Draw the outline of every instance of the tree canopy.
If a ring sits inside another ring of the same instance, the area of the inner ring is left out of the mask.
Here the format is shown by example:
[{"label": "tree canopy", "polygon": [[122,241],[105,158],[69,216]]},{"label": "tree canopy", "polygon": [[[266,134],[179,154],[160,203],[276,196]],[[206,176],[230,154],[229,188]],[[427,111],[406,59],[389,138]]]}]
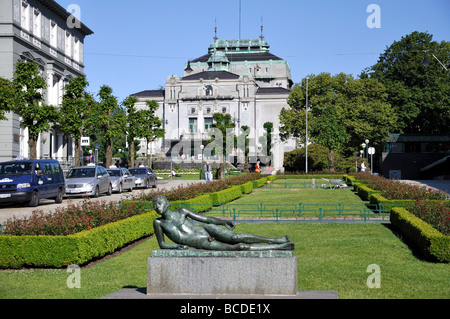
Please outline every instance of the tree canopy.
[{"label": "tree canopy", "polygon": [[[433,40],[433,36],[426,32],[415,32],[402,37],[399,41],[395,41],[381,54],[377,63],[363,72],[362,77],[368,77],[379,80],[385,87],[388,95],[387,100],[393,107],[398,118],[395,129],[400,133],[436,133],[449,132],[450,124],[450,73],[447,66],[450,61],[450,42],[444,41],[439,43]],[[424,63],[426,58],[429,63]]]}]

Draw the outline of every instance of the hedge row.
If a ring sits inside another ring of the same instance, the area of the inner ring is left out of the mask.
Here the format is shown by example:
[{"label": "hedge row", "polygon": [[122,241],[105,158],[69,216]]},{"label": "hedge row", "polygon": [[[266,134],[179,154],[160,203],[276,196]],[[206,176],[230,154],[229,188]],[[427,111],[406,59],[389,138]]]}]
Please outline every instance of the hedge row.
[{"label": "hedge row", "polygon": [[156,212],[152,211],[139,215],[135,216],[116,222],[112,223],[75,234],[66,236],[16,236],[4,235],[0,236],[0,268],[45,267],[59,268],[74,264],[81,265],[115,251],[134,241],[146,236],[153,234],[153,220],[156,216]]},{"label": "hedge row", "polygon": [[[184,206],[193,210],[197,212],[202,212],[210,210],[214,207],[231,201],[241,197],[243,193],[244,194],[248,194],[252,192],[254,188],[262,187],[268,180],[276,179],[274,175],[269,175],[271,176],[263,177],[255,181],[250,181],[240,185],[231,186],[224,190],[219,191],[201,195],[191,199],[187,200],[172,201],[170,204],[173,209],[175,209],[180,206]],[[140,204],[145,206],[147,209],[152,207],[152,202],[141,202]]]},{"label": "hedge row", "polygon": [[427,258],[434,259],[440,262],[450,262],[450,236],[445,236],[430,225],[403,208],[398,207],[394,207],[391,211],[390,219],[392,224],[393,224],[400,230],[402,234],[415,244],[415,245]]},{"label": "hedge row", "polygon": [[[67,236],[18,236],[4,235],[0,236],[0,268],[46,267],[55,268],[67,267],[72,264],[82,265],[94,259],[99,258],[115,251],[138,239],[153,234],[153,220],[158,215],[151,208],[151,203],[141,202],[137,209],[149,210],[148,212],[119,221]],[[218,192],[201,195],[186,201],[172,202],[171,205],[190,205],[197,211],[203,211],[210,210],[213,206],[228,202],[241,196],[252,192],[254,187],[260,187],[273,178],[269,176],[261,178],[254,182],[247,182],[241,185],[237,185]],[[121,203],[126,206],[127,201]]]},{"label": "hedge row", "polygon": [[[344,179],[353,184],[355,190],[359,196],[365,200],[369,200],[371,204],[377,204],[386,209],[390,210],[390,218],[391,224],[397,227],[403,235],[417,247],[423,255],[430,259],[442,262],[450,262],[450,236],[444,235],[429,224],[411,213],[405,207],[416,202],[415,200],[410,200],[406,199],[402,200],[390,200],[381,195],[381,191],[373,190],[352,176],[346,175]],[[433,202],[437,200],[428,200],[428,202]]]}]

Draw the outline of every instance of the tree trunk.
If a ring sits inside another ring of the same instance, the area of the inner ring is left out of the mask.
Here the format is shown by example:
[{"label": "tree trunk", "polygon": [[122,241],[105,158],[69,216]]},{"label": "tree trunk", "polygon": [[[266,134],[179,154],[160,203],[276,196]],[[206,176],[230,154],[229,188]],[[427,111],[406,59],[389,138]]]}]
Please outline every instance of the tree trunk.
[{"label": "tree trunk", "polygon": [[106,150],[106,161],[105,165],[107,169],[108,168],[112,165],[112,141],[108,140],[107,139]]},{"label": "tree trunk", "polygon": [[330,149],[328,157],[329,164],[329,168],[331,172],[334,172],[335,171],[334,158],[334,150],[332,149]]},{"label": "tree trunk", "polygon": [[130,159],[129,167],[135,167],[135,151],[134,138],[132,138],[128,141],[129,147],[129,161]]},{"label": "tree trunk", "polygon": [[32,137],[30,137],[28,141],[29,151],[29,155],[30,159],[37,159],[37,138],[35,139]]},{"label": "tree trunk", "polygon": [[80,166],[80,161],[81,149],[80,145],[81,143],[81,139],[77,139],[76,141],[75,139],[75,150],[74,161],[74,165],[75,167]]}]

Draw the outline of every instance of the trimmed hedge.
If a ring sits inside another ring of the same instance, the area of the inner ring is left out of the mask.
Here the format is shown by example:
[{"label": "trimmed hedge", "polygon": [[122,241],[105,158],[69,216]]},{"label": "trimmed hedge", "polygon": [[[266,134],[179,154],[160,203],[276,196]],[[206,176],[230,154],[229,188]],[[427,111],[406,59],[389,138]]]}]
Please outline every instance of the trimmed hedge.
[{"label": "trimmed hedge", "polygon": [[240,185],[238,186],[230,187],[230,188],[220,191],[212,193],[210,193],[210,195],[213,206],[218,206],[224,203],[226,203],[236,199],[242,196],[242,191]]},{"label": "trimmed hedge", "polygon": [[415,245],[425,257],[442,262],[450,262],[450,236],[445,236],[430,225],[403,208],[395,207],[391,211],[390,220],[393,225],[397,227],[406,238],[415,244]]},{"label": "trimmed hedge", "polygon": [[354,189],[360,197],[364,199],[365,200],[369,200],[371,196],[372,195],[381,193],[381,191],[377,191],[370,188],[364,184],[360,183],[354,183]]},{"label": "trimmed hedge", "polygon": [[[0,236],[0,268],[44,267],[57,268],[66,267],[72,264],[82,265],[96,258],[102,257],[134,241],[154,233],[153,226],[153,220],[157,217],[157,213],[153,211],[151,202],[141,202],[138,208],[151,211],[119,221],[67,236],[16,236],[4,235]],[[192,205],[192,209],[199,211],[206,211],[212,209],[213,205],[219,205],[241,197],[243,193],[251,192],[253,188],[263,186],[267,181],[269,177],[263,177],[257,180],[234,186],[222,191],[201,195],[185,201],[178,201],[170,203],[175,205],[182,204]],[[123,201],[124,205],[134,201]]]},{"label": "trimmed hedge", "polygon": [[0,236],[0,268],[45,267],[59,268],[74,264],[82,265],[96,258],[102,257],[126,245],[143,237],[153,234],[153,220],[157,214],[154,211],[134,216],[123,220],[98,227],[72,235],[64,236],[14,236],[4,235]]}]

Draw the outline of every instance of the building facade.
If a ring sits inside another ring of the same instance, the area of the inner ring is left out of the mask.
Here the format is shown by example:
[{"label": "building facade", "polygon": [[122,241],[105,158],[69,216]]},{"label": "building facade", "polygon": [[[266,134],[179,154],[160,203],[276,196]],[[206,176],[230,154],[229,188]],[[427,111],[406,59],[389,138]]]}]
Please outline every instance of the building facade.
[{"label": "building facade", "polygon": [[[64,86],[73,78],[84,75],[84,39],[93,32],[53,0],[0,0],[0,77],[12,80],[17,60],[32,61],[38,64],[42,75],[47,83],[47,88],[44,92],[45,103],[56,106],[61,106]],[[21,120],[19,115],[9,112],[6,121],[0,121],[0,161],[10,160],[19,156],[27,158],[29,154],[27,129],[21,128],[20,124]],[[63,164],[70,165],[73,161],[74,149],[72,140],[54,126],[50,132],[41,134],[38,141],[37,154],[38,158],[49,158],[58,159]]]},{"label": "building facade", "polygon": [[[171,156],[173,160],[202,159],[202,146],[211,138],[209,134],[213,124],[213,113],[229,114],[235,125],[235,134],[239,136],[242,126],[249,126],[250,157],[254,162],[258,159],[277,170],[282,169],[284,152],[295,148],[295,140],[284,143],[278,139],[279,119],[280,109],[288,107],[287,100],[293,83],[288,62],[270,53],[268,44],[263,38],[242,40],[216,40],[209,46],[207,54],[186,63],[183,76],[172,75],[167,78],[164,90],[151,90],[132,94],[139,99],[138,108],[144,108],[146,100],[156,100],[160,106],[158,115],[163,121],[166,133],[164,139],[152,144],[152,154],[165,153],[166,157]],[[265,132],[263,127],[265,122],[273,122],[271,157],[266,157],[260,141]],[[234,164],[243,157],[236,150],[232,158],[227,159]],[[145,151],[147,146],[142,144],[141,149]]]}]

